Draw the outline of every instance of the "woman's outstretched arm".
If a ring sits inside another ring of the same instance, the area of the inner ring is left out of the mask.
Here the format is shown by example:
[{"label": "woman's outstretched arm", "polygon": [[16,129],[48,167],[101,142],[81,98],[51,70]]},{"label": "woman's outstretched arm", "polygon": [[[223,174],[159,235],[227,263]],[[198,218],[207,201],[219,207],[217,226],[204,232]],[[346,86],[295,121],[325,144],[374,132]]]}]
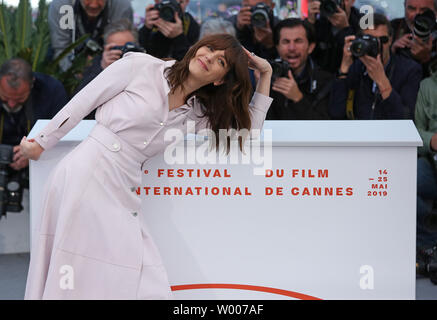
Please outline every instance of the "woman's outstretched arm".
[{"label": "woman's outstretched arm", "polygon": [[73,97],[53,118],[41,132],[33,139],[28,139],[24,136],[21,143],[23,155],[33,160],[37,160],[43,151],[52,147],[87,115],[92,111],[114,97],[125,89],[131,80],[134,70],[134,55],[127,53],[124,57],[113,63]]}]

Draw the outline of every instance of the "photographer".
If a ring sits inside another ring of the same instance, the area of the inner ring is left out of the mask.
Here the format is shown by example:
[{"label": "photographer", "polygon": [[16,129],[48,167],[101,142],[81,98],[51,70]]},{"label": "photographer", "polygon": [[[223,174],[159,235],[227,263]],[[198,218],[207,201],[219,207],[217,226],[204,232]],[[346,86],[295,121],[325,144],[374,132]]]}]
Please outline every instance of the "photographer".
[{"label": "photographer", "polygon": [[[437,11],[437,0],[405,0],[405,17],[392,20],[391,22],[394,32],[394,42],[392,48],[392,52],[402,53],[407,56],[412,58],[423,66],[423,78],[430,76],[429,65],[432,60],[436,58],[436,35],[437,27],[435,24],[435,18],[431,15]],[[426,12],[431,14],[429,19],[430,26],[428,27],[424,25],[420,21],[418,25],[416,19],[420,17],[426,19]]]},{"label": "photographer", "polygon": [[[107,25],[105,28],[103,36],[104,42],[104,50],[102,54],[95,56],[90,67],[85,70],[83,74],[83,78],[80,84],[75,90],[75,94],[78,92],[97,76],[101,72],[112,63],[121,58],[123,54],[129,51],[142,51],[144,50],[137,45],[138,34],[135,28],[128,19],[123,19]],[[85,118],[87,119],[94,119],[94,112]]]},{"label": "photographer", "polygon": [[173,58],[177,60],[181,60],[190,47],[197,41],[199,37],[200,27],[194,18],[188,12],[184,12],[190,0],[165,0],[161,2],[159,0],[155,0],[155,5],[148,5],[146,8],[145,25],[139,30],[139,44],[146,49],[147,53],[158,58]]},{"label": "photographer", "polygon": [[[90,34],[90,40],[94,41],[101,46],[103,45],[103,30],[108,23],[124,18],[126,18],[132,21],[133,17],[133,12],[129,0],[53,0],[50,4],[49,8],[48,19],[50,29],[51,43],[55,58],[65,49],[85,34]],[[67,70],[70,66],[75,54],[77,54],[87,46],[82,45],[75,49],[73,54],[71,54],[62,60],[60,64],[62,70]],[[74,22],[67,16],[68,12],[63,11],[67,5],[73,8]]]},{"label": "photographer", "polygon": [[274,59],[277,57],[277,53],[273,39],[273,29],[279,21],[279,18],[275,17],[273,11],[275,4],[272,0],[243,0],[239,14],[231,17],[230,19],[237,31],[237,38],[246,49],[265,59]]},{"label": "photographer", "polygon": [[[425,79],[421,82],[416,104],[415,117],[415,123],[423,142],[423,146],[418,149],[419,158],[417,164],[417,244],[418,252],[425,251],[429,249],[437,243],[437,229],[436,220],[437,214],[434,210],[437,199],[437,173],[436,168],[437,162],[437,120],[433,115],[437,113],[437,73],[433,73],[430,77]],[[434,217],[434,223],[430,218]]]},{"label": "photographer", "polygon": [[364,30],[364,35],[359,37],[351,36],[346,37],[341,66],[334,82],[330,104],[330,114],[333,119],[414,119],[414,108],[422,74],[420,65],[412,60],[397,54],[392,55],[390,49],[392,38],[392,31],[390,23],[384,15],[374,13],[374,29]]},{"label": "photographer", "polygon": [[328,106],[331,83],[333,79],[332,75],[322,70],[311,60],[310,55],[315,46],[315,37],[313,28],[308,22],[293,18],[283,20],[276,26],[274,35],[275,43],[278,52],[281,59],[280,62],[273,63],[273,74],[271,96],[273,101],[266,118],[270,120],[318,120],[329,119],[328,110]]},{"label": "photographer", "polygon": [[344,40],[347,35],[355,35],[360,31],[359,22],[361,16],[357,8],[353,7],[355,0],[310,0],[308,4],[308,22],[314,25],[316,32],[316,41],[317,45],[312,55],[316,63],[323,69],[332,73],[337,72],[341,62],[342,51],[344,46]]},{"label": "photographer", "polygon": [[[22,156],[19,145],[23,135],[27,136],[37,119],[50,119],[68,102],[67,95],[61,83],[57,80],[47,75],[32,72],[31,67],[26,61],[19,58],[15,58],[6,61],[0,67],[0,99],[2,106],[0,112],[0,151],[2,155],[0,169],[1,173],[0,178],[0,199],[4,199],[4,192],[7,192],[6,183],[13,180],[17,182],[21,187],[26,186],[26,182],[21,180],[23,175],[27,176],[28,160]],[[0,200],[0,216],[5,213],[4,202]],[[10,209],[7,211],[21,211],[21,199],[15,203],[20,208],[15,210]],[[11,160],[5,161],[5,160],[9,154]],[[7,168],[4,162],[10,162]]]}]

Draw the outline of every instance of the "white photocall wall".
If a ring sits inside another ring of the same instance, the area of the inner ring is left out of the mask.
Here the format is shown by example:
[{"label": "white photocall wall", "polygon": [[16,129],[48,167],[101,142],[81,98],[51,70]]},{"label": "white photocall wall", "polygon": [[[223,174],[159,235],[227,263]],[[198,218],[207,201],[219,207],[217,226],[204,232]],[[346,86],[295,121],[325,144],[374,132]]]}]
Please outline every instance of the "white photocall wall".
[{"label": "white photocall wall", "polygon": [[[254,168],[260,164],[167,164],[163,155],[155,156],[143,166],[143,182],[136,190],[143,203],[140,218],[155,240],[167,269],[175,299],[415,299],[416,177],[417,147],[422,143],[413,123],[409,121],[266,121],[264,126],[272,135],[272,176],[254,175]],[[88,134],[94,122],[84,121],[39,161],[31,163],[31,204],[32,226],[38,221],[42,185],[53,164]],[[184,150],[199,147],[200,142]],[[42,128],[43,122],[39,121],[37,127]]]}]

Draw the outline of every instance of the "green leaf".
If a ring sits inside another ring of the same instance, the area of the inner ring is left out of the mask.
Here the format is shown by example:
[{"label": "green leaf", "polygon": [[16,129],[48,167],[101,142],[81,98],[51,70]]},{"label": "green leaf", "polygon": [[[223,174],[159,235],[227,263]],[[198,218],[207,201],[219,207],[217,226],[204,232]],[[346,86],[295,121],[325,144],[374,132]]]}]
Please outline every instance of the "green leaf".
[{"label": "green leaf", "polygon": [[0,63],[8,59],[12,58],[13,54],[12,49],[12,43],[11,39],[12,35],[12,29],[11,20],[13,13],[11,9],[9,8],[2,2],[0,6],[0,26],[1,42],[3,50],[3,54],[0,58]]},{"label": "green leaf", "polygon": [[20,0],[16,13],[15,28],[16,35],[17,51],[20,51],[27,47],[31,44],[32,26],[32,11],[31,6],[29,0]]},{"label": "green leaf", "polygon": [[43,64],[45,60],[49,46],[50,42],[50,35],[48,23],[48,7],[45,0],[40,0],[38,8],[38,15],[35,24],[36,29],[32,39],[33,48],[32,67],[33,71],[43,71]]},{"label": "green leaf", "polygon": [[77,40],[62,51],[59,55],[51,64],[51,70],[57,66],[58,66],[60,61],[68,55],[73,50],[82,43],[89,37],[89,34],[85,34],[82,36]]}]

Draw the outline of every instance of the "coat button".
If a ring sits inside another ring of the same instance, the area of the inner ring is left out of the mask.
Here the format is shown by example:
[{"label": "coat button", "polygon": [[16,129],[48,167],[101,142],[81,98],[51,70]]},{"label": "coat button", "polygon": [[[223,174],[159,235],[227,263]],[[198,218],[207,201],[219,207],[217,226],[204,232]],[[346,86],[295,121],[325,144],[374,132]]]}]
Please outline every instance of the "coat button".
[{"label": "coat button", "polygon": [[138,215],[137,212],[132,212],[132,215],[135,217]]},{"label": "coat button", "polygon": [[40,137],[44,142],[48,140],[47,139],[45,135],[43,134],[41,134]]},{"label": "coat button", "polygon": [[160,125],[163,126],[164,124],[164,122],[161,122]]},{"label": "coat button", "polygon": [[120,145],[117,143],[113,143],[112,146],[114,150],[115,151],[116,151],[120,150]]},{"label": "coat button", "polygon": [[147,145],[148,142],[146,140],[142,143],[145,145]]}]

